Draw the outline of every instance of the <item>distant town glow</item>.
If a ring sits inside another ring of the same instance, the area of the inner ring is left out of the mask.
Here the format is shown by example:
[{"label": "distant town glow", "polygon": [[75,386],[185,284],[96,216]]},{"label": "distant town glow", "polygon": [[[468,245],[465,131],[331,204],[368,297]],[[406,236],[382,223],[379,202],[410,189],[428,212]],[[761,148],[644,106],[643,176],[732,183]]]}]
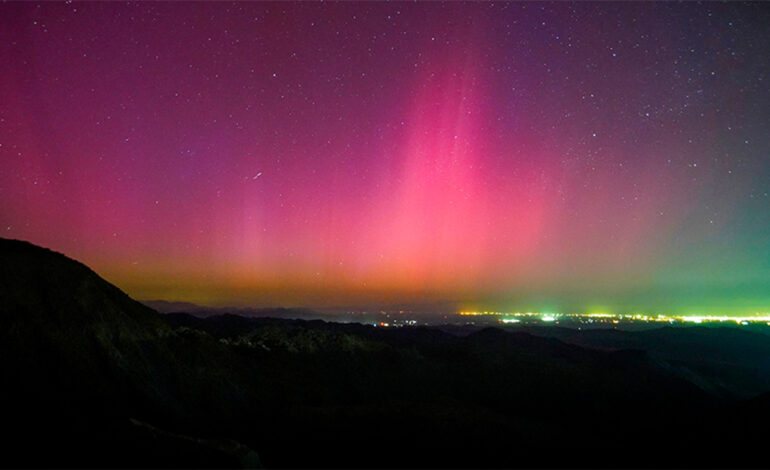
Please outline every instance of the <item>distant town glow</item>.
[{"label": "distant town glow", "polygon": [[534,312],[509,312],[487,311],[461,311],[457,313],[462,317],[501,317],[500,322],[505,323],[518,323],[522,321],[529,321],[556,322],[563,320],[591,323],[608,322],[616,323],[620,322],[673,323],[723,323],[743,325],[765,323],[770,324],[770,313],[757,313],[752,316],[702,315],[634,314],[590,313],[566,313],[546,314]]}]

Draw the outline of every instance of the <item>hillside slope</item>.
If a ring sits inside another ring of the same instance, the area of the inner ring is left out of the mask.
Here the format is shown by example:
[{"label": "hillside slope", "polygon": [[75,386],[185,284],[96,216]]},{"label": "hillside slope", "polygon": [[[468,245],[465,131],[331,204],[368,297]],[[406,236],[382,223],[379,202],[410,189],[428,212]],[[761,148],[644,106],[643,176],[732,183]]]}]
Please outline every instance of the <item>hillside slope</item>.
[{"label": "hillside slope", "polygon": [[[2,424],[10,438],[3,462],[35,466],[153,466],[157,461],[198,466],[205,462],[215,466],[237,463],[249,452],[241,449],[234,455],[189,441],[160,438],[133,423],[144,422],[196,432],[195,417],[226,416],[231,407],[217,407],[218,402],[240,402],[245,409],[249,401],[235,393],[233,368],[222,368],[221,364],[229,359],[229,350],[214,341],[201,341],[194,349],[196,338],[177,333],[154,311],[133,300],[85,266],[62,255],[21,241],[0,239],[0,376],[4,378],[0,398],[5,406]],[[174,445],[186,451],[167,455]]]},{"label": "hillside slope", "polygon": [[233,467],[264,465],[270,467],[395,467],[756,466],[762,455],[749,448],[736,455],[731,450],[767,421],[766,399],[730,405],[669,371],[656,358],[637,350],[600,351],[524,333],[489,328],[461,338],[432,328],[385,329],[356,324],[230,316],[199,318],[182,314],[164,316],[136,302],[83,265],[60,254],[19,241],[0,239],[0,393],[3,406],[4,464],[15,467]]}]

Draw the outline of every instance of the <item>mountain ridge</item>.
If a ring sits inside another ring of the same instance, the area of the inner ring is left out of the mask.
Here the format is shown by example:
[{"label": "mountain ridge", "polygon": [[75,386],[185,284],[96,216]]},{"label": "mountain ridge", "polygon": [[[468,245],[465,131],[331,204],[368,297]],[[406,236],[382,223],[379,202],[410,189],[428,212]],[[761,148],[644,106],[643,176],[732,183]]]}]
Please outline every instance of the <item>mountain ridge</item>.
[{"label": "mountain ridge", "polygon": [[[275,467],[474,467],[613,466],[635,451],[634,443],[656,436],[657,440],[702,449],[698,464],[726,464],[735,456],[702,442],[725,443],[718,430],[731,429],[730,443],[751,442],[753,432],[767,416],[766,395],[735,407],[660,366],[645,350],[602,351],[528,333],[489,328],[462,337],[427,327],[382,328],[352,323],[227,316],[201,318],[182,314],[160,314],[137,302],[78,261],[25,242],[0,239],[0,374],[8,384],[0,390],[0,403],[6,403],[6,417],[1,424],[10,436],[6,460],[11,466],[144,467],[233,467],[263,465]],[[661,446],[633,456],[637,465],[656,465],[672,448]],[[666,462],[679,466],[692,462],[690,454],[679,452]],[[371,446],[395,441],[401,443],[372,458]],[[601,454],[579,452],[599,442],[604,444]],[[553,441],[571,451],[559,455],[549,451]],[[747,451],[738,463],[749,464],[759,457]]]}]

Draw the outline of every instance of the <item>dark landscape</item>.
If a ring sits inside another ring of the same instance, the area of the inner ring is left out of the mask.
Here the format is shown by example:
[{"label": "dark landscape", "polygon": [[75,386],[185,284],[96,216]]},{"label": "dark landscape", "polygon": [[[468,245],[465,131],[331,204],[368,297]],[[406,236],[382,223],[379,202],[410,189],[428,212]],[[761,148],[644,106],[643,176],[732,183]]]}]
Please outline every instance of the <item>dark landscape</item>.
[{"label": "dark landscape", "polygon": [[201,318],[185,314],[160,314],[130,298],[85,266],[62,255],[21,241],[0,240],[0,355],[5,436],[3,465],[15,467],[362,467],[711,467],[764,465],[765,428],[770,416],[770,342],[764,334],[730,328],[670,327],[640,332],[605,330],[578,331],[547,327],[525,331],[486,328],[466,334],[451,334],[434,327],[375,328],[367,325],[223,315]]}]

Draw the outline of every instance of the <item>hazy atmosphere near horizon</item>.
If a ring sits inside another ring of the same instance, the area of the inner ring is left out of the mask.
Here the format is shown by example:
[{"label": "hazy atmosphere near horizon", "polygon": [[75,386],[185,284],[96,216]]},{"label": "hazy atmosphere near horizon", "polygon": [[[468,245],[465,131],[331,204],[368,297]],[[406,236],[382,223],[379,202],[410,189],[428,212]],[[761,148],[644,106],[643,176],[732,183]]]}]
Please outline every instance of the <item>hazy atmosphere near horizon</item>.
[{"label": "hazy atmosphere near horizon", "polygon": [[462,308],[579,312],[608,311],[690,314],[750,314],[770,311],[770,11],[768,3],[528,3],[420,3],[21,2],[0,4],[0,236],[30,241],[80,260],[133,297],[216,305],[285,306],[377,306],[402,302],[450,303]]}]

